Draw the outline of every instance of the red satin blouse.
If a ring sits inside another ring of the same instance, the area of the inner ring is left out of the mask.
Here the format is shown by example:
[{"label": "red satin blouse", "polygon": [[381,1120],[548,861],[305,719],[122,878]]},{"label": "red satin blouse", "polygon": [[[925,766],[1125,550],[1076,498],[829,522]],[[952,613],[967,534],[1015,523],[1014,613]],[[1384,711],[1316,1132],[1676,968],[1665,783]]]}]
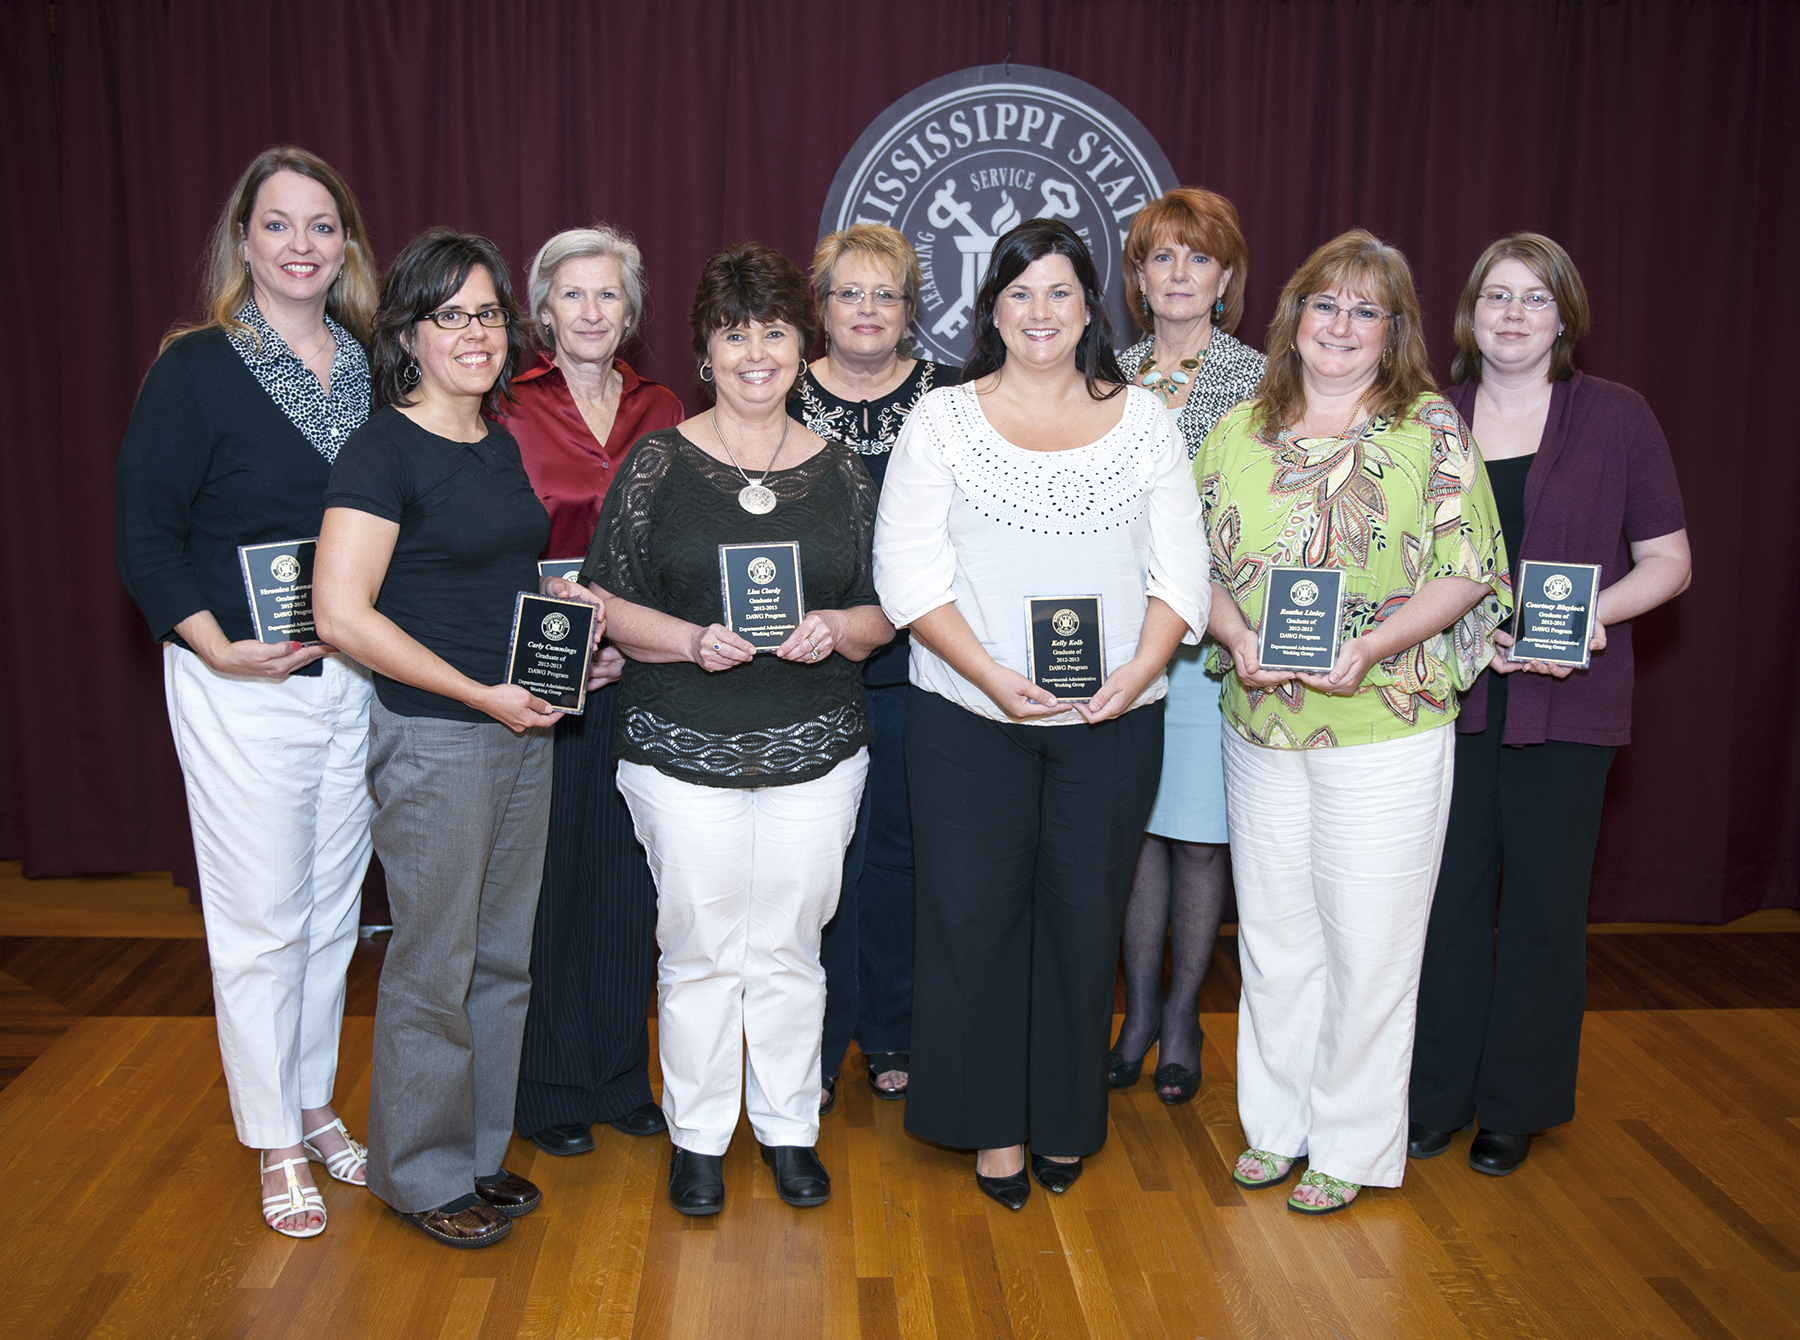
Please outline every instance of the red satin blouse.
[{"label": "red satin blouse", "polygon": [[647,433],[675,426],[688,415],[676,395],[662,384],[640,377],[621,357],[613,360],[624,381],[618,409],[606,443],[599,444],[580,413],[561,370],[545,355],[539,353],[537,363],[511,382],[519,401],[505,406],[501,418],[518,443],[528,478],[551,518],[550,541],[540,558],[581,558],[587,553],[606,492],[633,443]]}]

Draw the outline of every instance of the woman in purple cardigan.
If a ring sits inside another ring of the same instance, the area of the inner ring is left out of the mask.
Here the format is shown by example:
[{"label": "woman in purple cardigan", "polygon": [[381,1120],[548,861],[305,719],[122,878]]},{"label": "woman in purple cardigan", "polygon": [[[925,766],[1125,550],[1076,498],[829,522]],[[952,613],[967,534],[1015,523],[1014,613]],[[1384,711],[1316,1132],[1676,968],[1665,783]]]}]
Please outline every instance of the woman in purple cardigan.
[{"label": "woman in purple cardigan", "polygon": [[1469,1151],[1473,1170],[1504,1176],[1525,1161],[1533,1133],[1572,1119],[1585,991],[1585,933],[1589,883],[1609,766],[1629,735],[1633,673],[1630,620],[1679,594],[1689,584],[1691,563],[1681,498],[1668,445],[1646,401],[1631,389],[1575,371],[1571,351],[1588,327],[1588,299],[1573,261],[1557,242],[1535,233],[1516,233],[1491,244],[1475,266],[1456,311],[1452,400],[1468,424],[1486,463],[1516,584],[1520,558],[1601,565],[1597,618],[1587,670],[1505,659],[1512,638],[1500,632],[1495,662],[1464,697],[1459,718],[1453,800],[1424,955],[1410,1093],[1409,1156],[1434,1158],[1478,1115],[1481,1127]]}]

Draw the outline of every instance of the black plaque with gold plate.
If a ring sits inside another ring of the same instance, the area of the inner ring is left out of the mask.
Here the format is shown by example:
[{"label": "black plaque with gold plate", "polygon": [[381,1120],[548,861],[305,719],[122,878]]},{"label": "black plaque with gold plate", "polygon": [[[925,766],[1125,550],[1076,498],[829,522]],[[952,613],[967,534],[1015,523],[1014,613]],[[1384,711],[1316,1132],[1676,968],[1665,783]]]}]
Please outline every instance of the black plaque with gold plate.
[{"label": "black plaque with gold plate", "polygon": [[719,545],[724,624],[760,652],[776,650],[805,618],[798,541]]},{"label": "black plaque with gold plate", "polygon": [[545,559],[538,562],[537,566],[540,579],[552,577],[559,578],[573,583],[578,581],[579,572],[585,560],[582,556],[568,559]]},{"label": "black plaque with gold plate", "polygon": [[1515,642],[1506,654],[1511,661],[1538,661],[1586,669],[1590,663],[1589,641],[1592,635],[1600,567],[1594,565],[1522,560],[1515,595],[1513,634]]},{"label": "black plaque with gold plate", "polygon": [[509,646],[505,682],[520,685],[551,706],[572,715],[583,714],[593,642],[594,622],[598,610],[594,605],[521,592],[516,596],[513,628]]},{"label": "black plaque with gold plate", "polygon": [[1258,658],[1261,669],[1326,674],[1335,666],[1340,641],[1344,600],[1343,571],[1333,568],[1273,567],[1268,573],[1263,614],[1258,640]]},{"label": "black plaque with gold plate", "polygon": [[1095,595],[1026,597],[1028,678],[1063,701],[1089,701],[1104,682],[1106,674],[1101,596]]},{"label": "black plaque with gold plate", "polygon": [[257,641],[270,644],[294,642],[306,645],[319,645],[312,608],[313,568],[317,537],[237,547]]}]

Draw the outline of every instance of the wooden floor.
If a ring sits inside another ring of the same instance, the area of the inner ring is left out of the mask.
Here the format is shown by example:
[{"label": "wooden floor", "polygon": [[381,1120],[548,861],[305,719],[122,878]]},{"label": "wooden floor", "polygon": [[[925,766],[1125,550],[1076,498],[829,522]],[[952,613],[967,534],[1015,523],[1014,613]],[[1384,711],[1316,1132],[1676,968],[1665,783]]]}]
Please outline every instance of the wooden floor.
[{"label": "wooden floor", "polygon": [[[838,1110],[822,1124],[821,1155],[836,1180],[832,1202],[809,1212],[782,1205],[743,1128],[726,1159],[727,1211],[713,1220],[685,1220],[666,1205],[667,1139],[633,1140],[601,1126],[594,1156],[554,1160],[517,1141],[507,1164],[544,1187],[546,1202],[495,1249],[463,1253],[437,1247],[353,1188],[325,1183],[331,1226],[321,1239],[293,1243],[260,1225],[253,1157],[234,1138],[210,1014],[203,941],[182,932],[107,931],[105,919],[12,921],[0,913],[0,1182],[11,1191],[0,1231],[0,1335],[341,1337],[582,1336],[882,1337],[1591,1336],[1800,1337],[1800,940],[1800,918],[1768,913],[1752,934],[1593,934],[1578,1120],[1539,1139],[1521,1172],[1498,1180],[1468,1170],[1465,1133],[1442,1159],[1410,1165],[1403,1189],[1368,1191],[1350,1212],[1317,1221],[1288,1213],[1279,1193],[1241,1194],[1227,1173],[1243,1142],[1234,1107],[1236,944],[1223,938],[1204,1002],[1206,1084],[1194,1105],[1167,1109],[1144,1084],[1113,1099],[1110,1141],[1065,1198],[1036,1191],[1023,1213],[1009,1214],[974,1191],[969,1157],[906,1136],[902,1105],[875,1102],[849,1062]],[[358,949],[343,1040],[338,1102],[355,1125],[365,1113],[378,943]]]}]

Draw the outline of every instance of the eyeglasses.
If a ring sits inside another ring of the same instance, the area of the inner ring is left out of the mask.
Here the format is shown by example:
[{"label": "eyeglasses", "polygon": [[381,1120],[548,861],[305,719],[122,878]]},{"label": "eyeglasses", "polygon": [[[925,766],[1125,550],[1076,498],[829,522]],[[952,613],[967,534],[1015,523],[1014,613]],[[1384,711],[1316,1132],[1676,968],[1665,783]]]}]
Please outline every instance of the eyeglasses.
[{"label": "eyeglasses", "polygon": [[903,295],[894,289],[883,287],[874,289],[872,294],[853,286],[846,286],[832,291],[832,295],[838,302],[847,306],[856,306],[861,304],[865,298],[871,296],[878,307],[892,307],[900,304],[903,300]]},{"label": "eyeglasses", "polygon": [[1389,319],[1390,315],[1364,302],[1346,308],[1329,298],[1315,297],[1306,300],[1304,307],[1325,323],[1333,323],[1340,311],[1347,312],[1353,324],[1361,326],[1373,326]]},{"label": "eyeglasses", "polygon": [[1528,312],[1541,312],[1554,305],[1556,301],[1552,294],[1542,290],[1532,290],[1518,296],[1504,288],[1491,288],[1480,293],[1480,300],[1490,308],[1503,310],[1511,306],[1516,298]]},{"label": "eyeglasses", "polygon": [[457,309],[444,309],[429,313],[421,319],[431,321],[441,329],[458,330],[465,328],[473,321],[478,321],[480,325],[490,328],[503,328],[510,324],[509,313],[497,307],[487,307],[473,313]]}]

